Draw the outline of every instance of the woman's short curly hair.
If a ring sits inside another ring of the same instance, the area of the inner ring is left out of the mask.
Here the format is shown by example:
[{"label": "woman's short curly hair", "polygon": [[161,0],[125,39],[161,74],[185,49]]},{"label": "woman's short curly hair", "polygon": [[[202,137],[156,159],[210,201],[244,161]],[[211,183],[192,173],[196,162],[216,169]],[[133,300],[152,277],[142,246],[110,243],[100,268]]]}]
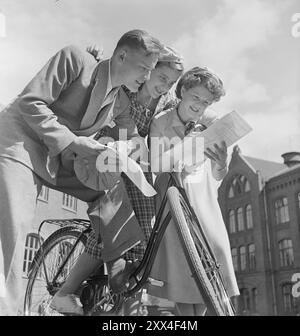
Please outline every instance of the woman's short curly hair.
[{"label": "woman's short curly hair", "polygon": [[187,90],[193,88],[197,86],[202,85],[214,96],[214,101],[219,101],[221,97],[225,95],[225,91],[224,89],[222,80],[216,75],[208,69],[206,68],[195,67],[190,70],[184,73],[178,82],[176,89],[176,96],[180,99],[182,99],[181,92],[182,86]]}]

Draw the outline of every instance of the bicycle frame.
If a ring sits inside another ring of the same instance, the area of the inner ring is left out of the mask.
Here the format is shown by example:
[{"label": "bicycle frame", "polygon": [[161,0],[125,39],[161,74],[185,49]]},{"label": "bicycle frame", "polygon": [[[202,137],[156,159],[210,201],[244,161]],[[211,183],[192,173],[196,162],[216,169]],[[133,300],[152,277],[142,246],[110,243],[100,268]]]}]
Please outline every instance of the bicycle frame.
[{"label": "bicycle frame", "polygon": [[[169,223],[172,218],[170,210],[168,212],[162,223],[161,222],[162,217],[164,212],[167,201],[167,191],[171,186],[175,186],[179,189],[187,204],[190,204],[184,189],[179,185],[179,181],[174,173],[168,173],[169,178],[165,193],[161,204],[157,214],[155,223],[153,227],[147,247],[143,258],[140,264],[131,277],[134,278],[136,283],[134,287],[128,290],[123,294],[125,298],[129,298],[142,288],[148,281],[157,252],[161,241]],[[208,248],[214,262],[217,268],[219,267],[217,260],[210,246],[202,229],[199,223],[199,228],[202,234],[204,241]],[[189,207],[194,217],[197,218],[195,213],[192,207]],[[138,279],[138,275],[142,273],[141,279]]]},{"label": "bicycle frame", "polygon": [[[38,231],[40,248],[42,253],[43,267],[48,290],[50,294],[54,294],[56,289],[54,285],[61,272],[79,243],[82,236],[88,234],[92,229],[89,220],[80,219],[62,220],[52,219],[54,220],[46,220],[41,223]],[[167,190],[172,186],[178,188],[188,206],[189,202],[186,194],[183,188],[181,187],[176,175],[172,173],[168,173],[168,181],[165,194],[164,195],[160,206],[156,216],[156,220],[143,258],[141,262],[130,278],[135,280],[135,283],[123,293],[121,299],[119,307],[120,307],[124,301],[131,297],[142,288],[144,287],[146,283],[150,281],[149,278],[161,241],[168,226],[172,218],[170,210],[168,210],[167,214],[163,220],[162,219],[167,203]],[[82,232],[75,242],[62,264],[60,265],[58,270],[51,282],[49,281],[46,268],[44,254],[43,245],[40,233],[42,226],[46,223],[55,224],[61,226],[72,226],[76,229]],[[218,269],[218,264],[214,254],[204,234],[200,224],[199,223],[199,228],[202,234],[202,237],[210,252],[213,260]],[[90,277],[90,281],[97,281],[97,274]],[[197,219],[196,215],[191,206],[189,207],[193,216]]]}]

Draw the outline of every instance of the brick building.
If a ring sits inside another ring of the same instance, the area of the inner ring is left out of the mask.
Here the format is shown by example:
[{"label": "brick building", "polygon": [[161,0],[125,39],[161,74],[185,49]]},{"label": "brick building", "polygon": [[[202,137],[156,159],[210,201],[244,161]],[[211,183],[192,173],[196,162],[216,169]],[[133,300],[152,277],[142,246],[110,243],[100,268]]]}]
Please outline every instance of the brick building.
[{"label": "brick building", "polygon": [[233,261],[241,294],[235,302],[239,314],[252,315],[297,315],[300,311],[300,302],[291,293],[292,285],[291,278],[294,273],[300,273],[300,153],[294,152],[283,154],[284,164],[243,156],[238,146],[235,145],[229,167],[229,171],[219,189],[219,202],[229,235]]}]

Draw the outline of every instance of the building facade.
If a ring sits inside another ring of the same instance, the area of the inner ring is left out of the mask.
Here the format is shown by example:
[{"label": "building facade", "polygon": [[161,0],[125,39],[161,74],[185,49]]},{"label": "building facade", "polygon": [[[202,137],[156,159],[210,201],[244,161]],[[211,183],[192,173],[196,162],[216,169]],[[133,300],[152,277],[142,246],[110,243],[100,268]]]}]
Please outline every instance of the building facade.
[{"label": "building facade", "polygon": [[295,152],[283,154],[284,164],[243,156],[237,145],[233,151],[228,173],[224,179],[219,189],[219,202],[230,240],[233,262],[241,295],[234,301],[239,315],[296,315],[300,313],[300,302],[292,293],[293,284],[292,275],[300,272],[300,154]]}]

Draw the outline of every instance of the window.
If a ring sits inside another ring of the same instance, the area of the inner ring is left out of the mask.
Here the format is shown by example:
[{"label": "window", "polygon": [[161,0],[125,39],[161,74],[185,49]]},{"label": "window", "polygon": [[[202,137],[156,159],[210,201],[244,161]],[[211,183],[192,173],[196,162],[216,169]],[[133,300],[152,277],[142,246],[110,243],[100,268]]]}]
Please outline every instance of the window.
[{"label": "window", "polygon": [[257,288],[252,288],[251,292],[252,294],[252,311],[255,312],[257,311],[258,294]]},{"label": "window", "polygon": [[282,285],[282,290],[283,304],[284,312],[289,313],[295,313],[297,310],[296,301],[294,297],[292,295],[292,285],[290,283]]},{"label": "window", "polygon": [[228,197],[231,198],[238,196],[246,192],[249,192],[250,190],[250,184],[246,177],[242,175],[236,175],[233,179],[228,192]]},{"label": "window", "polygon": [[244,225],[243,210],[242,208],[238,208],[237,211],[237,217],[238,227],[238,231],[243,231],[244,229]]},{"label": "window", "polygon": [[67,194],[63,193],[63,199],[62,203],[63,207],[64,208],[71,211],[76,212],[77,210],[77,199],[74,197]]},{"label": "window", "polygon": [[294,262],[293,248],[291,239],[284,239],[280,241],[279,242],[279,247],[280,265],[282,267],[293,266]]},{"label": "window", "polygon": [[229,198],[233,198],[234,196],[233,186],[231,184],[229,191],[229,195],[228,193]]},{"label": "window", "polygon": [[253,244],[249,244],[248,246],[249,262],[249,268],[250,270],[254,270],[256,267],[255,249],[255,245]]},{"label": "window", "polygon": [[247,270],[246,269],[246,250],[245,246],[241,246],[239,249],[240,259],[240,267],[241,271]]},{"label": "window", "polygon": [[286,197],[285,196],[284,198],[276,200],[275,203],[275,210],[276,224],[284,223],[289,221],[288,201]]},{"label": "window", "polygon": [[242,288],[240,292],[241,292],[241,307],[242,313],[249,313],[251,307],[250,304],[250,297],[249,290],[246,288]]},{"label": "window", "polygon": [[231,233],[235,233],[236,231],[235,215],[235,211],[234,210],[230,210],[229,215],[229,232]]},{"label": "window", "polygon": [[253,227],[252,209],[252,208],[250,204],[249,203],[246,207],[246,225],[247,229],[252,229]]},{"label": "window", "polygon": [[38,200],[45,201],[43,202],[48,202],[49,198],[49,188],[43,185],[38,196]]},{"label": "window", "polygon": [[232,248],[231,250],[233,265],[235,271],[237,272],[238,270],[238,261],[237,248]]},{"label": "window", "polygon": [[39,246],[38,235],[33,233],[29,233],[26,238],[24,255],[23,264],[23,272],[27,277],[28,272],[30,269],[31,264],[34,258],[35,254],[39,248]]},{"label": "window", "polygon": [[250,184],[248,180],[246,180],[245,187],[245,192],[251,191],[250,190]]}]

